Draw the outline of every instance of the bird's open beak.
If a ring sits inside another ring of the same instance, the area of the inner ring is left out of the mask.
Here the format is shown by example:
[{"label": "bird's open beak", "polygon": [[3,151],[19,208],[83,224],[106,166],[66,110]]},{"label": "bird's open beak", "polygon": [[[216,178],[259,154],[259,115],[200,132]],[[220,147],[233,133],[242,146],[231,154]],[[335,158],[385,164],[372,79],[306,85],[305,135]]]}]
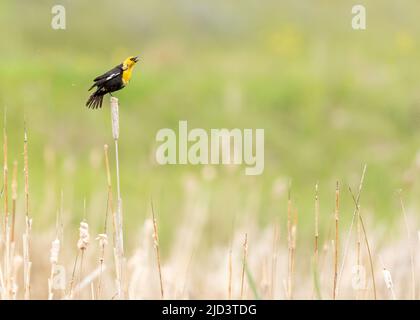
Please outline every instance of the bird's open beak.
[{"label": "bird's open beak", "polygon": [[134,59],[135,64],[136,63],[140,60],[139,57],[140,56],[135,56]]}]

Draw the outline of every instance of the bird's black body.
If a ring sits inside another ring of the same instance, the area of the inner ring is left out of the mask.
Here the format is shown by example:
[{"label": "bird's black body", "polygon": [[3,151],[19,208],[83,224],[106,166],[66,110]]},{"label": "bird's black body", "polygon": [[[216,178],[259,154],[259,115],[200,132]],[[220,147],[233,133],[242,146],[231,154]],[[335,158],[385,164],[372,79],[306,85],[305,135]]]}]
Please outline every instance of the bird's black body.
[{"label": "bird's black body", "polygon": [[103,96],[109,93],[117,91],[121,89],[125,86],[123,79],[123,64],[121,64],[100,76],[96,77],[93,81],[94,83],[89,90],[89,91],[95,87],[97,88],[95,92],[91,94],[86,104],[87,107],[95,109],[102,108]]}]

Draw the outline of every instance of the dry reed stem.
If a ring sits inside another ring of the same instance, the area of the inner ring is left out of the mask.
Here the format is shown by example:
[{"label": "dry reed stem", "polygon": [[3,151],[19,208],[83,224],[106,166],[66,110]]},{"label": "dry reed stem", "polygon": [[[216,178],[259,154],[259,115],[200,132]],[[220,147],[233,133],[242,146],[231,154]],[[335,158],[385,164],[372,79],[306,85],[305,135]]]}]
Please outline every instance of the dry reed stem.
[{"label": "dry reed stem", "polygon": [[4,268],[5,286],[6,296],[9,300],[10,278],[9,280],[10,270],[9,271],[10,263],[10,242],[9,223],[8,200],[8,178],[7,155],[7,142],[6,119],[6,110],[4,113],[3,145],[3,155],[4,153],[3,162],[3,211],[4,215],[3,226],[3,232],[4,254],[3,256],[4,260]]},{"label": "dry reed stem", "polygon": [[154,233],[153,231],[154,246],[156,251],[156,255],[158,271],[160,284],[160,290],[161,298],[163,301],[164,297],[164,291],[162,275],[161,264],[160,255],[159,242],[158,229],[157,222],[154,211],[153,202],[152,200],[151,202],[151,206],[153,222]]},{"label": "dry reed stem", "polygon": [[410,228],[409,227],[408,218],[406,212],[405,207],[402,196],[401,191],[399,193],[400,203],[402,211],[406,229],[408,242],[409,242],[410,261],[411,269],[411,283],[412,299],[415,300],[416,298],[416,286],[415,271],[414,250],[412,243],[411,236]]},{"label": "dry reed stem", "polygon": [[228,300],[231,300],[232,298],[232,242],[230,245],[228,257]]},{"label": "dry reed stem", "polygon": [[[95,291],[94,284],[93,282],[89,283],[91,284],[91,300],[95,300]],[[101,270],[100,273],[102,272]]]},{"label": "dry reed stem", "polygon": [[314,234],[314,263],[313,261],[314,267],[314,281],[313,296],[315,292],[318,274],[319,251],[319,200],[318,187],[318,183],[316,183],[315,188],[315,192],[314,219],[315,220],[314,227],[315,227]]},{"label": "dry reed stem", "polygon": [[124,271],[124,263],[125,259],[124,256],[123,233],[122,201],[121,197],[120,186],[119,161],[118,143],[119,137],[119,110],[118,99],[112,96],[110,100],[111,108],[112,132],[115,144],[116,169],[117,191],[117,199],[116,222],[116,228],[115,232],[116,238],[116,245],[114,249],[114,256],[116,260],[117,278],[116,280],[117,284],[117,296],[122,299],[123,299],[125,295],[124,276],[123,269]]},{"label": "dry reed stem", "polygon": [[24,136],[24,175],[25,209],[25,232],[23,236],[23,259],[24,281],[24,296],[25,300],[30,300],[30,278],[32,262],[30,260],[30,247],[31,235],[32,220],[29,216],[29,177],[28,154],[28,137],[25,123]]},{"label": "dry reed stem", "polygon": [[[364,235],[366,247],[367,249],[369,261],[371,272],[372,277],[372,281],[374,296],[375,301],[377,297],[376,285],[374,267],[372,255],[369,243],[365,226],[361,215],[359,215],[361,229],[362,229]],[[355,205],[360,207],[360,206],[357,202],[357,200],[354,195],[350,187],[349,186],[349,190],[351,194]]]},{"label": "dry reed stem", "polygon": [[287,298],[290,299],[292,298],[292,280],[293,258],[293,251],[292,230],[292,210],[291,191],[291,187],[289,183],[288,195],[287,214],[287,231],[288,237],[287,235],[288,241],[288,265],[287,284],[286,289],[287,287]]},{"label": "dry reed stem", "polygon": [[85,252],[87,249],[90,242],[89,226],[86,220],[87,217],[86,200],[85,198],[83,203],[84,211],[84,216],[83,220],[80,224],[79,231],[79,239],[77,243],[78,248],[81,252],[81,258],[79,272],[79,282],[81,281],[83,273],[83,264],[84,260]]},{"label": "dry reed stem", "polygon": [[14,161],[13,167],[12,186],[11,184],[12,190],[12,212],[11,231],[11,242],[14,243],[15,241],[15,226],[16,212],[17,192],[17,165],[18,165],[17,161]]},{"label": "dry reed stem", "polygon": [[[183,288],[181,292],[181,297],[185,297],[185,293],[187,288],[188,282],[188,281],[190,278],[190,271],[193,260],[194,254],[194,249],[191,253],[191,255],[188,262],[187,267],[185,271],[184,280],[185,278]],[[175,298],[176,299],[177,299],[176,295]]]},{"label": "dry reed stem", "polygon": [[[85,251],[83,248],[81,251],[81,257],[80,261],[79,274],[78,279],[79,283],[81,282],[83,274],[83,266]],[[78,296],[75,297],[78,299]],[[79,293],[79,291],[76,292]]]},{"label": "dry reed stem", "polygon": [[14,240],[15,218],[16,205],[17,193],[17,163],[18,162],[14,161],[13,169],[12,188],[12,204],[11,221],[9,220],[10,214],[8,214],[8,218],[6,222],[5,220],[6,226],[5,263],[6,283],[6,288],[9,299],[14,299],[16,296],[16,290],[17,286],[16,281],[14,266],[15,239]]},{"label": "dry reed stem", "polygon": [[0,265],[0,296],[2,300],[6,300],[7,299],[5,287],[5,283],[4,276],[2,271],[1,264]]},{"label": "dry reed stem", "polygon": [[[353,213],[352,219],[349,230],[347,236],[345,244],[343,256],[337,283],[337,294],[338,296],[339,289],[344,268],[348,252],[351,236],[352,231],[355,220],[358,216],[361,218],[358,214],[360,207],[359,205],[361,193],[365,176],[367,167],[365,163],[363,170],[359,184],[359,186],[357,196],[355,201],[356,205],[354,210]],[[375,295],[376,297],[376,292]]]},{"label": "dry reed stem", "polygon": [[4,223],[3,227],[4,235],[4,241],[6,244],[6,234],[9,221],[8,197],[8,141],[6,127],[6,114],[5,112],[4,119],[3,142],[3,151],[4,155],[3,160],[3,174],[4,178],[3,183],[3,197]]},{"label": "dry reed stem", "polygon": [[244,296],[244,291],[245,273],[247,260],[248,242],[248,237],[246,232],[245,235],[243,246],[243,258],[242,265],[241,282],[240,299],[242,300]]},{"label": "dry reed stem", "polygon": [[60,247],[60,241],[57,237],[56,239],[52,241],[51,245],[50,256],[50,262],[51,266],[50,277],[48,281],[48,290],[49,288],[48,296],[48,300],[52,300],[54,292],[53,291],[54,278],[55,270],[57,265]]},{"label": "dry reed stem", "polygon": [[[318,270],[320,271],[324,270],[325,266],[325,265],[329,264],[328,258],[330,253],[330,249],[333,248],[334,241],[331,241],[331,247],[330,244],[330,239],[332,239],[334,231],[334,219],[330,219],[328,225],[328,229],[326,236],[327,241],[323,243],[322,248],[320,245],[319,250]],[[319,272],[319,281],[321,282],[325,281],[324,279],[327,275],[324,273]],[[318,293],[320,298],[322,297],[321,286]],[[333,255],[333,252],[330,254]]]},{"label": "dry reed stem", "polygon": [[[229,250],[228,257],[228,300],[232,300],[233,282],[233,238],[235,237],[231,236],[233,237],[230,240]],[[232,221],[231,230],[231,234],[233,235],[234,233],[235,227],[235,223],[236,215],[235,215]]]},{"label": "dry reed stem", "polygon": [[[359,274],[361,266],[361,227],[360,222],[361,218],[360,211],[360,207],[357,211],[356,220],[356,253],[357,279],[360,279],[360,274]],[[356,292],[356,299],[359,299],[360,289],[359,287],[355,288]]]},{"label": "dry reed stem", "polygon": [[379,259],[383,269],[383,275],[385,284],[388,290],[390,291],[392,299],[395,300],[396,300],[396,295],[394,289],[393,281],[392,280],[392,276],[390,272],[385,266],[381,257],[379,255]]},{"label": "dry reed stem", "polygon": [[108,243],[107,233],[102,233],[104,234],[99,234],[96,240],[98,240],[100,249],[99,266],[100,273],[99,274],[98,280],[97,295],[96,293],[97,299],[100,299],[101,294],[102,280],[103,269],[105,257],[105,249]]},{"label": "dry reed stem", "polygon": [[318,186],[318,182],[315,186],[315,232],[314,251],[314,258],[315,268],[319,267],[318,266],[319,252],[318,254],[319,230],[319,205]]},{"label": "dry reed stem", "polygon": [[112,213],[113,219],[113,234],[114,248],[115,244],[116,217],[113,208],[112,185],[111,181],[111,177],[108,152],[110,148],[105,143],[104,148],[104,154],[105,164],[107,179],[107,200],[105,218],[104,226],[104,230],[103,234],[98,236],[99,244],[101,248],[100,265],[100,272],[98,281],[97,294],[97,299],[100,299],[101,293],[103,268],[105,255],[105,247],[107,244],[107,228],[109,211],[113,212]]},{"label": "dry reed stem", "polygon": [[316,269],[318,265],[319,253],[318,245],[319,247],[319,203],[318,186],[318,182],[315,186],[315,229],[314,248],[314,260],[315,267]]},{"label": "dry reed stem", "polygon": [[3,231],[4,255],[3,254],[4,262],[4,270],[6,297],[10,300],[12,267],[11,258],[11,239],[10,218],[10,214],[8,206],[8,140],[6,126],[6,110],[4,114],[3,146],[4,157],[3,158],[3,174],[4,178],[3,183],[3,208],[4,212]]},{"label": "dry reed stem", "polygon": [[334,260],[334,270],[333,289],[333,300],[335,300],[337,295],[337,285],[338,269],[339,247],[339,202],[340,192],[339,183],[337,180],[336,184],[335,205],[335,215],[334,213],[335,221],[335,229]]},{"label": "dry reed stem", "polygon": [[24,183],[25,203],[25,215],[29,217],[29,175],[28,154],[28,137],[26,129],[26,125],[24,131]]},{"label": "dry reed stem", "polygon": [[[76,294],[80,293],[83,289],[92,284],[94,280],[98,277],[101,271],[100,272],[100,267],[97,267],[95,270],[88,274],[85,278],[81,279],[80,279],[79,283],[75,287],[73,292]],[[106,270],[106,265],[104,265],[104,270]]]},{"label": "dry reed stem", "polygon": [[[70,281],[68,298],[73,299],[74,293],[75,293],[74,288],[74,284],[76,279],[77,267],[78,260],[80,254],[79,278],[79,282],[81,281],[82,277],[84,254],[90,242],[89,227],[86,221],[84,220],[80,222],[79,231],[79,238],[77,242],[78,251],[75,260],[73,268],[71,280]],[[83,214],[86,216],[86,213]]]},{"label": "dry reed stem", "polygon": [[11,245],[10,252],[11,269],[10,278],[10,285],[11,283],[10,292],[10,297],[13,301],[17,299],[17,294],[18,286],[16,281],[17,277],[17,266],[15,262],[15,243],[11,241],[10,247]]},{"label": "dry reed stem", "polygon": [[77,264],[79,255],[79,251],[78,250],[76,257],[75,256],[75,261],[73,267],[72,274],[69,286],[69,292],[67,296],[70,300],[71,299],[73,298],[74,290],[74,285],[76,273],[77,268]]},{"label": "dry reed stem", "polygon": [[[109,149],[108,145],[104,145],[104,149],[105,163],[107,178],[107,187],[108,191],[107,198],[107,213],[106,217],[108,216],[108,212],[111,211],[113,216],[113,223],[114,231],[113,229],[114,244],[115,246],[115,240],[116,242],[115,235],[115,231],[117,226],[116,223],[116,215],[114,210],[113,201],[112,191],[111,174],[109,162]],[[105,228],[107,224],[108,223],[105,223]]]},{"label": "dry reed stem", "polygon": [[4,202],[4,219],[3,223],[4,229],[4,257],[4,271],[6,298],[10,300],[11,282],[10,276],[11,274],[11,258],[10,229],[9,222],[8,199],[8,178],[7,155],[7,149],[8,145],[7,143],[6,120],[6,112],[5,110],[4,117],[3,145],[4,157],[4,163],[3,170],[4,178],[3,190]]},{"label": "dry reed stem", "polygon": [[5,237],[6,237],[5,244],[4,257],[3,255],[4,261],[4,269],[5,283],[5,287],[6,295],[7,299],[10,299],[11,283],[11,278],[10,280],[11,272],[11,265],[10,258],[11,254],[10,245],[10,228],[7,224],[6,226]]},{"label": "dry reed stem", "polygon": [[274,299],[275,291],[276,291],[277,275],[277,270],[278,250],[279,234],[278,225],[279,224],[275,223],[273,239],[273,249],[272,258],[271,279],[271,284],[270,295],[271,299]]},{"label": "dry reed stem", "polygon": [[293,299],[293,284],[294,286],[293,280],[293,276],[295,267],[296,251],[297,231],[297,223],[298,217],[297,210],[295,210],[293,220],[292,228],[291,232],[292,240],[291,261],[290,285],[290,299]]}]

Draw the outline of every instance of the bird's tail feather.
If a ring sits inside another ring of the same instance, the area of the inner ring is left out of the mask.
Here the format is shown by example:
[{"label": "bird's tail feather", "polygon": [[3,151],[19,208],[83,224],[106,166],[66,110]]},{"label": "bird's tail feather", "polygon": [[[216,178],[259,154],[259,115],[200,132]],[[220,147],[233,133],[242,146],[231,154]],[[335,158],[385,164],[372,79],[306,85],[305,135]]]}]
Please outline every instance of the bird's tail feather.
[{"label": "bird's tail feather", "polygon": [[92,93],[89,98],[86,104],[87,107],[90,108],[95,109],[100,108],[102,107],[103,99],[103,94],[97,91],[93,93]]}]

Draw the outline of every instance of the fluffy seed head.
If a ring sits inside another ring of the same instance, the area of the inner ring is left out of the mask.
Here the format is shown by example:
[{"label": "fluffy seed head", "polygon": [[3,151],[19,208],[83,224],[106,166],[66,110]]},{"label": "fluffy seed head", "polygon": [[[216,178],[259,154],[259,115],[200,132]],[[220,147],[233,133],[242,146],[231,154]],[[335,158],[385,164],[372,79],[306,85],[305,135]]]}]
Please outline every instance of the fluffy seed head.
[{"label": "fluffy seed head", "polygon": [[86,222],[82,222],[80,223],[79,232],[79,239],[77,245],[80,250],[86,250],[90,240],[89,230],[89,227],[87,223]]},{"label": "fluffy seed head", "polygon": [[60,240],[58,239],[54,239],[56,240],[52,241],[50,253],[50,263],[52,264],[56,264],[58,261],[59,252],[60,248]]}]

